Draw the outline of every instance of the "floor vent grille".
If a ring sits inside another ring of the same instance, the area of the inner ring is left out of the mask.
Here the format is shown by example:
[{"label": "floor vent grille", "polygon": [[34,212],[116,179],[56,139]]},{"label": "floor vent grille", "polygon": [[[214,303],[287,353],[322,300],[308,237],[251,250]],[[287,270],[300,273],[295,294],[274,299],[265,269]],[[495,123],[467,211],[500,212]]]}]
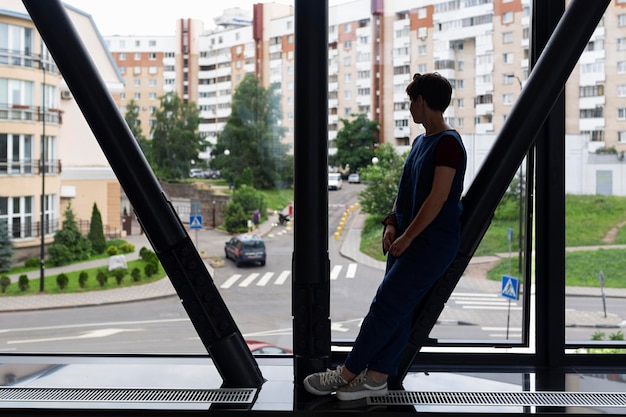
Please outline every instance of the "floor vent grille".
[{"label": "floor vent grille", "polygon": [[256,392],[255,388],[233,389],[198,390],[174,389],[97,389],[47,388],[1,387],[0,392],[0,401],[29,402],[131,402],[153,403],[157,402],[172,403],[217,403],[240,404],[250,404],[254,399]]},{"label": "floor vent grille", "polygon": [[367,402],[371,405],[419,405],[474,406],[540,406],[569,407],[582,406],[611,407],[626,407],[626,393],[620,393],[582,392],[578,393],[570,392],[565,393],[561,392],[421,392],[399,391],[389,391],[388,396],[378,397],[370,397]]}]

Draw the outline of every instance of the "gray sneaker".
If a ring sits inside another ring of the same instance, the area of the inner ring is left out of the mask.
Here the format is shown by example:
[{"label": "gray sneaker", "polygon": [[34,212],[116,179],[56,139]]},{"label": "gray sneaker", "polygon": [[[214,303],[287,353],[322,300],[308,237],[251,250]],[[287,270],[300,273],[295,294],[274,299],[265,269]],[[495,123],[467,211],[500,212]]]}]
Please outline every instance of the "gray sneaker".
[{"label": "gray sneaker", "polygon": [[324,372],[312,374],[306,377],[303,382],[306,389],[309,393],[316,395],[326,395],[331,393],[339,387],[346,385],[348,382],[342,378],[341,374],[343,366],[338,366],[335,370],[328,369]]},{"label": "gray sneaker", "polygon": [[367,370],[364,370],[347,385],[338,388],[336,394],[336,395],[339,400],[346,401],[356,400],[368,397],[383,396],[387,395],[388,391],[386,380],[379,382],[375,381],[367,372]]}]

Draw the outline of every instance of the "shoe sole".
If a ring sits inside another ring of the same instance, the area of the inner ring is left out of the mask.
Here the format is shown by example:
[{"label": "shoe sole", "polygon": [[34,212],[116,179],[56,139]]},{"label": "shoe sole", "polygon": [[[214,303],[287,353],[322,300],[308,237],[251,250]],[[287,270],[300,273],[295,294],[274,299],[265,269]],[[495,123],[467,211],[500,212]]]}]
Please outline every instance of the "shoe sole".
[{"label": "shoe sole", "polygon": [[387,396],[388,392],[388,387],[383,388],[374,390],[366,390],[351,392],[337,391],[336,396],[338,400],[345,401],[351,401],[371,397]]},{"label": "shoe sole", "polygon": [[331,394],[334,390],[335,389],[328,391],[321,391],[312,386],[306,378],[303,382],[303,384],[305,388],[309,393],[320,396],[327,395]]}]

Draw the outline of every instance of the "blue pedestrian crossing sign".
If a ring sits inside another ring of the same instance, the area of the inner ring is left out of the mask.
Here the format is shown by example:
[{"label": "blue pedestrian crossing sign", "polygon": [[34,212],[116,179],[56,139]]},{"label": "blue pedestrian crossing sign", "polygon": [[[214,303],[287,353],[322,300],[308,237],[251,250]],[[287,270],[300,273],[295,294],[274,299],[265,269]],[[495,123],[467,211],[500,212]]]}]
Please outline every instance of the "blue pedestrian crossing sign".
[{"label": "blue pedestrian crossing sign", "polygon": [[190,218],[189,225],[190,223],[190,229],[202,229],[203,225],[203,219],[201,215],[191,215]]},{"label": "blue pedestrian crossing sign", "polygon": [[513,300],[517,300],[519,297],[519,279],[514,277],[503,275],[502,278],[502,288],[501,295],[506,298],[512,299]]}]

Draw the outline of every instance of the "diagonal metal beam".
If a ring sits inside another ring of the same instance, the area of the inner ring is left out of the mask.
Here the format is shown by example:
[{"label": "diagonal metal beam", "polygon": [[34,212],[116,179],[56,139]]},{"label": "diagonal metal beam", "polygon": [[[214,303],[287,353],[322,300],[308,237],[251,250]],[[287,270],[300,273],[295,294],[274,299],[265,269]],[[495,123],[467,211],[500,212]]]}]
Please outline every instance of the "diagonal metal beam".
[{"label": "diagonal metal beam", "polygon": [[111,166],[127,195],[143,228],[174,287],[201,340],[206,348],[221,376],[226,387],[260,387],[264,381],[257,364],[195,247],[146,160],[130,130],[115,104],[60,0],[22,0],[26,7]]},{"label": "diagonal metal beam", "polygon": [[531,73],[519,97],[496,139],[492,148],[463,199],[464,205],[463,226],[460,250],[452,264],[438,281],[425,299],[414,310],[412,334],[396,377],[389,379],[390,386],[401,386],[403,380],[419,350],[429,341],[428,336],[491,222],[495,210],[523,159],[533,144],[536,136],[561,93],[570,74],[611,0],[599,0],[591,2],[584,0],[573,0],[562,17]]}]

